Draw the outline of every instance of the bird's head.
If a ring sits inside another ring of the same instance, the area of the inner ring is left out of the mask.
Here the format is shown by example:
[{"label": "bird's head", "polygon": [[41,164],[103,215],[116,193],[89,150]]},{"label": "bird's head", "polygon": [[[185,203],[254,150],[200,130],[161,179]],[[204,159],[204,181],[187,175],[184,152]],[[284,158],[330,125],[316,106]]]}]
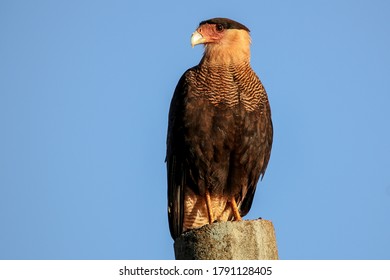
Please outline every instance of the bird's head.
[{"label": "bird's head", "polygon": [[193,46],[200,44],[204,44],[205,48],[205,54],[203,60],[219,63],[229,63],[242,60],[249,60],[250,56],[250,45],[251,41],[248,28],[242,24],[227,18],[213,18],[213,19],[202,21],[191,37],[191,45]]}]

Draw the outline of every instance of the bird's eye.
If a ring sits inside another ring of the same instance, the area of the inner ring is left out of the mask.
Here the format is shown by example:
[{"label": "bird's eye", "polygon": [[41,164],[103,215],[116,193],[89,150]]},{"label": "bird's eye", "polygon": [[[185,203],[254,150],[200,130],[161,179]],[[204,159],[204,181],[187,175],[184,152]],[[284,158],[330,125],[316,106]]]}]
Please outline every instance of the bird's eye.
[{"label": "bird's eye", "polygon": [[223,31],[224,27],[222,24],[217,24],[216,26],[216,30],[219,32]]}]

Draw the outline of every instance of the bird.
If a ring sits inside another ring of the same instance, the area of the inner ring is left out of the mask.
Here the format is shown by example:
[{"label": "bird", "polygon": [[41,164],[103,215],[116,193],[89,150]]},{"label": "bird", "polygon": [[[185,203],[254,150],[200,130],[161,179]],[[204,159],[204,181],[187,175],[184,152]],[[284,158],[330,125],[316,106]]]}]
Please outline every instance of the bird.
[{"label": "bird", "polygon": [[240,221],[250,210],[259,178],[264,176],[270,157],[273,139],[273,127],[269,99],[262,83],[250,65],[250,48],[251,42],[250,31],[245,25],[227,18],[213,18],[201,22],[191,36],[191,46],[203,44],[204,52],[199,64],[185,71],[179,80],[173,94],[169,109],[166,154],[169,232],[174,240],[184,232],[217,222]]}]

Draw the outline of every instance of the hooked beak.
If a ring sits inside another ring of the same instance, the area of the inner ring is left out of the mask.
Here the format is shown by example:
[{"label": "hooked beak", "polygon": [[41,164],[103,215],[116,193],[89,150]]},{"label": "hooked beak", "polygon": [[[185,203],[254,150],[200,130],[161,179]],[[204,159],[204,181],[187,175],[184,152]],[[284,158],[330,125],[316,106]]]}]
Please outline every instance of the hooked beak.
[{"label": "hooked beak", "polygon": [[204,43],[206,41],[204,37],[197,31],[196,31],[192,34],[191,39],[191,46],[194,47],[195,45]]}]

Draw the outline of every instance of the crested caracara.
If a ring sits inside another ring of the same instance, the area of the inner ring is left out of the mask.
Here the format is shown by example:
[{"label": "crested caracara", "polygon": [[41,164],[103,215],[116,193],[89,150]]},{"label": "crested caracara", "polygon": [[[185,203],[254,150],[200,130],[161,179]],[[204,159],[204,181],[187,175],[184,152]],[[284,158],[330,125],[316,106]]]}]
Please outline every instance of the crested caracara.
[{"label": "crested caracara", "polygon": [[187,230],[211,223],[221,221],[239,220],[248,213],[251,207],[258,180],[264,175],[270,157],[273,135],[270,106],[266,92],[260,80],[250,66],[250,35],[247,27],[235,21],[224,18],[215,18],[201,22],[191,38],[191,45],[204,44],[204,54],[199,64],[185,72],[179,81],[174,92],[170,107],[167,140],[167,153],[166,157],[168,185],[168,212],[170,232],[174,239]]}]

